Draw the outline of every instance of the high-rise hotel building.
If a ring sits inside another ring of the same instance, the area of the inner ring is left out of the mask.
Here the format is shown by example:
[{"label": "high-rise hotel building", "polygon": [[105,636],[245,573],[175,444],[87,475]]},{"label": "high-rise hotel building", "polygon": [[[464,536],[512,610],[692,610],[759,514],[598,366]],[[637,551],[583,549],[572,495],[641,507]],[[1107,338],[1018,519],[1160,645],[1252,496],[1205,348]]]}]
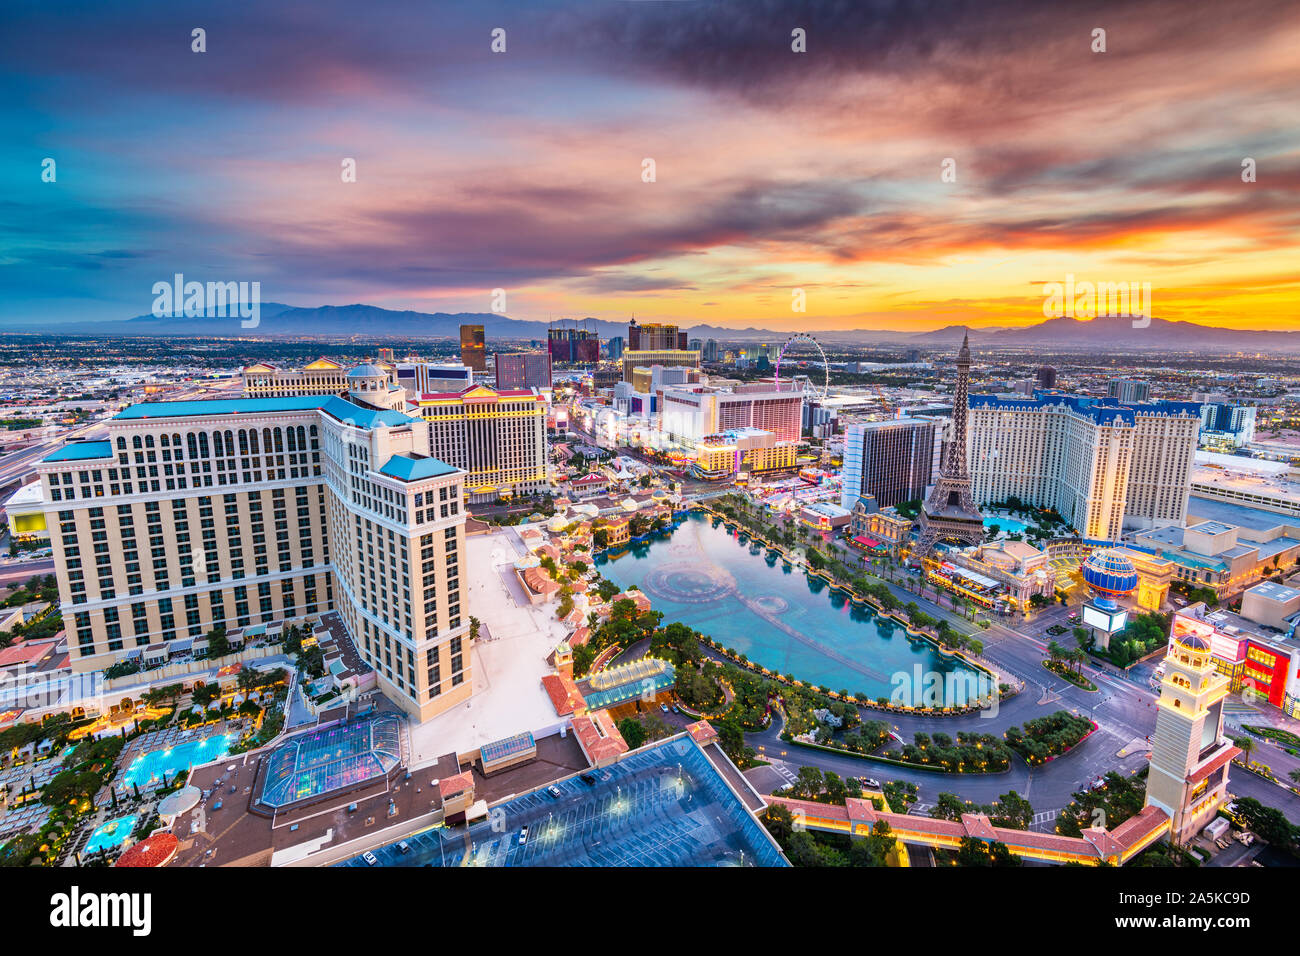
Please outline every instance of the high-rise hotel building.
[{"label": "high-rise hotel building", "polygon": [[66,444],[38,465],[74,671],[85,672],[164,649],[173,658],[217,625],[233,628],[338,610],[364,660],[376,669],[380,689],[414,718],[422,721],[466,699],[472,691],[468,620],[461,589],[464,513],[461,501],[464,472],[430,455],[428,426],[398,411],[362,406],[362,392],[351,391],[357,403],[334,395],[137,404],[109,420],[107,439]]},{"label": "high-rise hotel building", "polygon": [[479,385],[455,392],[420,395],[413,403],[414,411],[427,422],[432,455],[466,472],[464,487],[471,502],[491,501],[500,496],[544,493],[549,487],[549,468],[546,439],[546,398],[535,389],[495,390]]},{"label": "high-rise hotel building", "polygon": [[1118,540],[1124,528],[1148,529],[1185,523],[1201,410],[1196,403],[1172,402],[1128,404],[1039,391],[1032,400],[973,395],[969,401],[969,464],[976,503],[1000,502],[1014,495],[1029,504],[1056,509],[1085,539]]},{"label": "high-rise hotel building", "polygon": [[935,474],[937,463],[935,423],[930,420],[904,418],[849,425],[846,431],[842,475],[841,506],[851,511],[862,496],[873,496],[878,507],[885,508],[923,497]]}]

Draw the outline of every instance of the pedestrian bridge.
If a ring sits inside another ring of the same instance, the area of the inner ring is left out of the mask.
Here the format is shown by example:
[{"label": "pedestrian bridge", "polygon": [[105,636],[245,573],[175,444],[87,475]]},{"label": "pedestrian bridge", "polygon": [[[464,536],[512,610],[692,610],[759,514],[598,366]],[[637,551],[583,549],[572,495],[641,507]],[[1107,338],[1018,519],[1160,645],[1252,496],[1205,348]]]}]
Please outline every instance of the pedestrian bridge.
[{"label": "pedestrian bridge", "polygon": [[876,810],[871,799],[849,797],[843,806],[774,796],[767,797],[770,806],[785,806],[799,825],[807,829],[858,836],[867,836],[878,820],[887,823],[892,834],[901,842],[957,851],[965,838],[1004,843],[1011,853],[1024,859],[1060,864],[1069,863],[1123,865],[1169,831],[1170,819],[1163,810],[1150,805],[1112,831],[1097,827],[1084,830],[1080,838],[993,826],[986,815],[975,813],[963,814],[959,822]]}]

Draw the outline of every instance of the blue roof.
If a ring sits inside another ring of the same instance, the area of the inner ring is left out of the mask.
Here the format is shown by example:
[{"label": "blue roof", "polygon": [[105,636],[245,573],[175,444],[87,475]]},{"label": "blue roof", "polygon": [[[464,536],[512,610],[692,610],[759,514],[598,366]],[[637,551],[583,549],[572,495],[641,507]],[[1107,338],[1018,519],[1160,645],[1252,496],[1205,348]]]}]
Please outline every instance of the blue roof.
[{"label": "blue roof", "polygon": [[400,454],[392,457],[379,469],[379,473],[404,481],[415,481],[455,473],[458,469],[437,459],[425,456],[416,457]]},{"label": "blue roof", "polygon": [[97,440],[95,441],[81,441],[68,443],[45,457],[42,461],[49,462],[113,458],[111,442],[107,440]]},{"label": "blue roof", "polygon": [[409,424],[421,421],[399,412],[364,408],[336,396],[317,395],[274,398],[252,398],[167,402],[150,402],[131,405],[116,415],[114,420],[136,420],[156,418],[191,417],[294,411],[322,410],[341,421],[350,421],[363,428]]},{"label": "blue roof", "polygon": [[1093,419],[1099,424],[1113,424],[1117,418],[1125,425],[1133,425],[1138,414],[1145,416],[1167,416],[1200,417],[1200,406],[1195,403],[1168,401],[1126,404],[1110,399],[1097,399],[1051,391],[1037,390],[1032,398],[1006,398],[990,395],[975,395],[968,397],[969,408],[1021,410],[1065,406],[1079,416]]}]

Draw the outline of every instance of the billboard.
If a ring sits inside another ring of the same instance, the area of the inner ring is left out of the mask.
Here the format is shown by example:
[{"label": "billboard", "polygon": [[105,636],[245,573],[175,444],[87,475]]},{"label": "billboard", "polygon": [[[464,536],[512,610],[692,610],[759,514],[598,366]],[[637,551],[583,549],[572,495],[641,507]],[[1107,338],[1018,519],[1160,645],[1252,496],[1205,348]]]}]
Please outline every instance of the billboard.
[{"label": "billboard", "polygon": [[1127,610],[1121,608],[1110,611],[1106,611],[1087,604],[1083,608],[1083,624],[1111,634],[1124,628],[1127,622]]}]

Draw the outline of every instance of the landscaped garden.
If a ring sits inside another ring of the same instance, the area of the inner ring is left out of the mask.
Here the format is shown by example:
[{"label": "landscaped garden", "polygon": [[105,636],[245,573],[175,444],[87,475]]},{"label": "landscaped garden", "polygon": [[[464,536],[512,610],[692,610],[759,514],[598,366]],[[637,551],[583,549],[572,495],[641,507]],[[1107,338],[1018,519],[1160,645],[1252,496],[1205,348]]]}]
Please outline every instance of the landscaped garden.
[{"label": "landscaped garden", "polygon": [[1031,766],[1043,763],[1067,752],[1077,745],[1097,728],[1092,720],[1060,710],[1052,714],[1025,722],[1023,731],[1014,725],[1005,732],[1006,745],[1021,755]]}]

